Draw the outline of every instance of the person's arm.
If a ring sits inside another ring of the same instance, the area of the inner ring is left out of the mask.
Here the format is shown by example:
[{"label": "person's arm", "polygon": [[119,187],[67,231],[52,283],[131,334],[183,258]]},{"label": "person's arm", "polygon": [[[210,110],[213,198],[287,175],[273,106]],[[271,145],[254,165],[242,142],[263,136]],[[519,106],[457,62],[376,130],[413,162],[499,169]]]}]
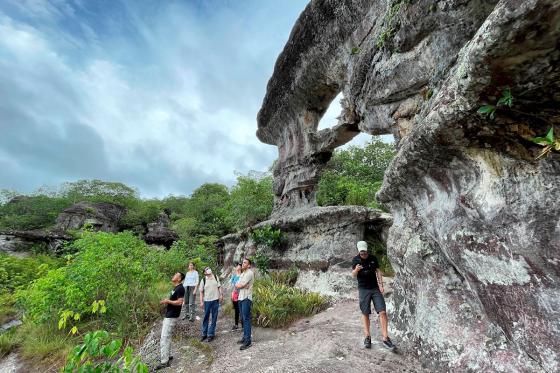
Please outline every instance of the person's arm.
[{"label": "person's arm", "polygon": [[200,284],[199,282],[199,286],[200,292],[199,290],[200,297],[199,295],[200,303],[200,307],[203,308],[204,306],[203,296],[204,292],[204,286],[201,284],[203,280],[201,280]]},{"label": "person's arm", "polygon": [[378,286],[379,289],[382,294],[384,293],[383,277],[381,272],[379,268],[376,269],[376,274]]},{"label": "person's arm", "polygon": [[193,295],[194,297],[197,293],[199,286],[199,279],[198,272],[196,272],[196,279],[195,283],[196,283],[195,287],[193,291]]},{"label": "person's arm", "polygon": [[184,298],[179,298],[176,300],[165,299],[160,303],[165,304],[179,306],[183,304],[184,300]]},{"label": "person's arm", "polygon": [[353,263],[352,269],[353,269],[351,273],[352,273],[352,277],[356,278],[358,274],[359,271],[363,268],[361,264],[357,263]]},{"label": "person's arm", "polygon": [[250,282],[251,278],[251,276],[246,274],[243,274],[236,283],[235,288],[240,289],[247,287]]}]

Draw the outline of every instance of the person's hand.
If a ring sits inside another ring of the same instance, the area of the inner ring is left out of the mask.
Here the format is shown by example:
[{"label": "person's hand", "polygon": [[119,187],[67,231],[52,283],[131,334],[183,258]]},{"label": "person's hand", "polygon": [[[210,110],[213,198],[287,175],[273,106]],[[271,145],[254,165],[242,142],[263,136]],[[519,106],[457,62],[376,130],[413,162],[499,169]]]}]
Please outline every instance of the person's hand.
[{"label": "person's hand", "polygon": [[160,304],[167,304],[168,303],[168,299],[164,299],[160,301]]},{"label": "person's hand", "polygon": [[382,286],[380,286],[379,290],[381,294],[384,294],[384,287]]},{"label": "person's hand", "polygon": [[361,264],[357,264],[355,268],[358,270],[356,271],[359,271],[363,269],[363,266]]},{"label": "person's hand", "polygon": [[200,308],[203,309],[204,309],[204,303],[202,302],[200,302]]},{"label": "person's hand", "polygon": [[223,301],[224,299],[222,294],[220,294],[219,298],[219,302],[222,303],[223,303]]}]

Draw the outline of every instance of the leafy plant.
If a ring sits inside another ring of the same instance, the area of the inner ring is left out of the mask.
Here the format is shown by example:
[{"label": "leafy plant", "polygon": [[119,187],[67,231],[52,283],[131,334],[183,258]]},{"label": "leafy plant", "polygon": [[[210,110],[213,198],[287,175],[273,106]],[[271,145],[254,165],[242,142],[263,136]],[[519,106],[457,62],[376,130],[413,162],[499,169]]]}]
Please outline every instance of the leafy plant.
[{"label": "leafy plant", "polygon": [[250,234],[251,238],[255,244],[260,245],[264,245],[272,249],[276,248],[280,246],[282,242],[282,231],[279,229],[275,229],[269,225],[265,225],[264,227],[252,230]]},{"label": "leafy plant", "polygon": [[554,128],[551,126],[545,137],[536,137],[529,140],[544,147],[541,152],[537,158],[538,159],[548,154],[553,150],[556,151],[560,151],[560,138],[555,138],[554,133]]},{"label": "leafy plant", "polygon": [[484,105],[479,108],[477,112],[482,115],[489,117],[491,119],[495,119],[495,115],[498,107],[502,106],[506,106],[511,107],[513,104],[513,97],[509,88],[505,88],[502,92],[502,94],[495,105],[490,104]]},{"label": "leafy plant", "polygon": [[277,282],[271,277],[266,277],[255,280],[253,291],[254,302],[253,305],[253,319],[255,324],[259,326],[277,328],[284,327],[301,318],[313,315],[327,308],[329,303],[328,299],[320,294],[306,291]]},{"label": "leafy plant", "polygon": [[252,260],[255,264],[260,273],[267,275],[269,272],[269,267],[270,259],[265,255],[261,252],[259,251],[251,258]]},{"label": "leafy plant", "polygon": [[142,363],[139,357],[133,355],[133,349],[129,346],[122,350],[123,341],[119,339],[110,339],[108,331],[99,330],[98,331],[87,333],[83,340],[83,344],[79,345],[72,349],[67,358],[66,364],[62,371],[66,373],[80,372],[119,373],[148,373],[148,368],[146,364]]},{"label": "leafy plant", "polygon": [[351,51],[351,55],[355,55],[359,53],[360,52],[360,48],[355,46],[356,47],[352,47]]}]

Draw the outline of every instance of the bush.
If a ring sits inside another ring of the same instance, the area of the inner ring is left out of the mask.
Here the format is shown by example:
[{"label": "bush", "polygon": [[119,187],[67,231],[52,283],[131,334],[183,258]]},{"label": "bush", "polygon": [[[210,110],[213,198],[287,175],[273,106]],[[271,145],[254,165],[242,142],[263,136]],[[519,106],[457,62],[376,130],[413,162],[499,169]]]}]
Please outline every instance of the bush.
[{"label": "bush", "polygon": [[264,245],[272,249],[276,248],[280,246],[282,242],[282,233],[280,229],[273,229],[271,225],[267,225],[262,228],[255,229],[251,231],[250,236],[254,243],[258,245]]},{"label": "bush", "polygon": [[123,349],[123,341],[119,339],[110,339],[107,331],[100,330],[88,333],[83,337],[83,344],[79,345],[72,349],[67,358],[66,364],[62,371],[66,373],[80,372],[119,373],[148,373],[148,368],[146,364],[142,363],[138,356],[133,356],[133,349],[129,346]]},{"label": "bush", "polygon": [[218,273],[217,251],[214,245],[216,237],[203,237],[197,240],[197,243],[181,240],[174,242],[170,250],[171,251],[176,250],[184,258],[181,263],[183,268],[182,272],[185,272],[186,268],[188,262],[192,261],[200,275],[202,276],[202,270],[206,267],[211,267],[214,273]]},{"label": "bush", "polygon": [[273,204],[272,177],[268,175],[264,176],[260,175],[246,175],[238,176],[237,183],[231,190],[231,194],[228,207],[227,215],[228,223],[233,229],[240,230],[246,227],[267,219],[272,211]]},{"label": "bush", "polygon": [[0,359],[7,355],[17,346],[19,342],[17,338],[16,330],[17,329],[13,328],[8,331],[0,334]]},{"label": "bush", "polygon": [[319,294],[288,286],[284,284],[276,282],[270,277],[266,277],[255,281],[253,289],[253,319],[256,325],[264,327],[271,327],[275,328],[284,327],[301,318],[313,315],[327,308],[329,304],[327,298]]},{"label": "bush", "polygon": [[273,282],[290,286],[294,286],[297,280],[298,276],[298,269],[294,266],[287,270],[275,271],[268,273]]},{"label": "bush", "polygon": [[171,250],[169,252],[150,249],[145,243],[128,232],[116,234],[87,232],[72,245],[78,253],[69,258],[67,266],[49,271],[47,275],[37,280],[27,289],[18,292],[18,302],[26,311],[27,319],[35,323],[55,324],[63,311],[68,310],[82,314],[80,322],[87,322],[94,318],[91,312],[91,305],[96,300],[102,299],[106,301],[107,312],[100,325],[115,330],[122,335],[132,337],[138,335],[144,326],[159,315],[159,304],[158,281],[169,280],[172,274],[184,267],[184,257],[178,252]]}]

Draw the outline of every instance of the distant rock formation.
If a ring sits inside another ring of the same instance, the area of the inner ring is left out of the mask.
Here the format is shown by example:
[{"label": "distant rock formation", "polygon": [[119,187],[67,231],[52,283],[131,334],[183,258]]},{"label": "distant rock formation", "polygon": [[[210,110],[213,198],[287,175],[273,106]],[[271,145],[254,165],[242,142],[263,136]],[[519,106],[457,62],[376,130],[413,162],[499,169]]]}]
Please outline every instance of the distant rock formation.
[{"label": "distant rock formation", "polygon": [[54,231],[64,232],[70,230],[81,229],[85,224],[95,231],[114,232],[118,232],[118,222],[127,210],[121,206],[109,203],[101,202],[94,203],[86,202],[79,202],[66,209],[57,217]]},{"label": "distant rock formation", "polygon": [[173,243],[175,241],[179,239],[178,234],[169,228],[171,222],[169,217],[166,212],[161,212],[158,216],[157,221],[152,223],[148,224],[148,232],[145,234],[144,239],[148,244],[162,245],[169,249]]},{"label": "distant rock formation", "polygon": [[[371,134],[392,134],[398,142],[399,152],[387,171],[378,199],[389,207],[394,219],[387,238],[390,260],[395,270],[392,328],[402,345],[416,352],[433,370],[475,372],[553,372],[560,371],[560,155],[556,153],[537,159],[543,148],[530,140],[546,134],[552,126],[557,140],[560,133],[560,3],[556,0],[443,0],[319,0],[310,2],[295,25],[268,84],[266,96],[258,116],[258,139],[278,147],[279,157],[273,172],[275,200],[273,218],[292,215],[314,207],[316,186],[334,148],[346,142],[361,131]],[[343,92],[343,110],[336,126],[317,132],[319,120],[337,94]]]}]

